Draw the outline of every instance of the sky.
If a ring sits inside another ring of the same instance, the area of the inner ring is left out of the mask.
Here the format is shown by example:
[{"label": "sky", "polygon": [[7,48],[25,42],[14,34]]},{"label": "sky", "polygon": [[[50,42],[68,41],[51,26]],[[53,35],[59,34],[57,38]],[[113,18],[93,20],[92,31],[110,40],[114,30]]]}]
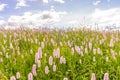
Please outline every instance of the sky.
[{"label": "sky", "polygon": [[100,26],[115,25],[119,26],[120,24],[120,0],[0,0],[0,26],[8,28],[16,28],[20,26],[20,25],[24,26],[23,25],[31,28],[35,27],[34,28],[42,26],[57,27],[65,27],[74,26],[74,27],[79,25],[82,24],[90,25],[97,24]]}]

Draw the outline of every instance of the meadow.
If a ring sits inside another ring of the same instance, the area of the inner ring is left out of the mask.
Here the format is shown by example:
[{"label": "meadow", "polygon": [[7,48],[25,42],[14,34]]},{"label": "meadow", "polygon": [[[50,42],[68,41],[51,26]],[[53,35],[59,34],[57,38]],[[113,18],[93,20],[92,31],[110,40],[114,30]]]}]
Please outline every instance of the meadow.
[{"label": "meadow", "polygon": [[36,30],[38,29],[26,30],[21,30],[17,29],[19,30],[0,30],[0,80],[120,80],[120,32],[118,31],[98,31],[85,29],[71,30],[73,29],[65,30],[56,30],[44,29]]}]

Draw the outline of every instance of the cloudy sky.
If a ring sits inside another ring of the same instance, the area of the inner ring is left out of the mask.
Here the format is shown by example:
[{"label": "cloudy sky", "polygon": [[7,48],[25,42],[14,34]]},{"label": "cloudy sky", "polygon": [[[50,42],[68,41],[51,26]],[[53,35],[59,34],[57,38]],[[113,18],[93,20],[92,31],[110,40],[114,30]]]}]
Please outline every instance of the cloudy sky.
[{"label": "cloudy sky", "polygon": [[38,26],[51,26],[49,25],[56,26],[75,26],[79,24],[92,24],[96,23],[100,25],[108,25],[113,24],[120,25],[120,0],[0,0],[0,26],[4,26],[2,25],[9,27],[13,26],[18,27],[16,26],[21,24],[26,25],[34,25],[35,27]]}]

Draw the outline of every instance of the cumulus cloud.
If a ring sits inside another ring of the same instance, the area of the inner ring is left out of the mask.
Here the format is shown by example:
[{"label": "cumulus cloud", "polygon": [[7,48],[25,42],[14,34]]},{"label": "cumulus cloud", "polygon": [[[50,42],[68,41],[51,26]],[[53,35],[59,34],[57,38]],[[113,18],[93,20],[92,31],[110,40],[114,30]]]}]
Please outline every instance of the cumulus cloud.
[{"label": "cumulus cloud", "polygon": [[96,0],[98,1],[94,1],[93,4],[94,5],[96,6],[97,5],[101,3],[101,0]]},{"label": "cumulus cloud", "polygon": [[61,16],[67,14],[66,12],[62,12],[52,11],[43,11],[41,12],[34,13],[30,12],[26,12],[22,15],[20,16],[16,16],[14,15],[9,17],[8,22],[10,24],[14,24],[12,25],[17,24],[21,24],[26,25],[31,24],[35,26],[45,26],[43,25],[50,26],[52,24],[59,22],[61,20]]},{"label": "cumulus cloud", "polygon": [[26,0],[16,0],[18,1],[16,5],[16,9],[23,7],[29,6],[26,4]]},{"label": "cumulus cloud", "polygon": [[0,11],[3,11],[7,5],[8,4],[0,4]]},{"label": "cumulus cloud", "polygon": [[5,25],[7,23],[3,20],[0,20],[0,26]]},{"label": "cumulus cloud", "polygon": [[43,0],[43,3],[48,3],[48,0]]},{"label": "cumulus cloud", "polygon": [[64,0],[43,0],[43,3],[49,3],[51,1],[62,3],[66,3],[65,2]]},{"label": "cumulus cloud", "polygon": [[92,13],[91,18],[92,22],[96,22],[96,23],[106,26],[104,25],[109,25],[113,24],[120,25],[120,8],[114,8],[110,9],[104,10],[99,9],[95,9],[94,13]]},{"label": "cumulus cloud", "polygon": [[60,3],[64,3],[66,1],[62,0],[53,0]]}]

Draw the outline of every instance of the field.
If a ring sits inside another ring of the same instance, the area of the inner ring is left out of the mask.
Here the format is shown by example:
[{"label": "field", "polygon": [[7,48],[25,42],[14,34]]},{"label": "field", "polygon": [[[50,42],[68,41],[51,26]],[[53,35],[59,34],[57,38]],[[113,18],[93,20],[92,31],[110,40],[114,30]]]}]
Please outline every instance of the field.
[{"label": "field", "polygon": [[53,30],[45,29],[37,30],[33,29],[35,30],[0,30],[0,80],[120,80],[120,32],[118,31],[94,31],[86,29],[74,30],[71,29],[66,31],[64,30]]}]

